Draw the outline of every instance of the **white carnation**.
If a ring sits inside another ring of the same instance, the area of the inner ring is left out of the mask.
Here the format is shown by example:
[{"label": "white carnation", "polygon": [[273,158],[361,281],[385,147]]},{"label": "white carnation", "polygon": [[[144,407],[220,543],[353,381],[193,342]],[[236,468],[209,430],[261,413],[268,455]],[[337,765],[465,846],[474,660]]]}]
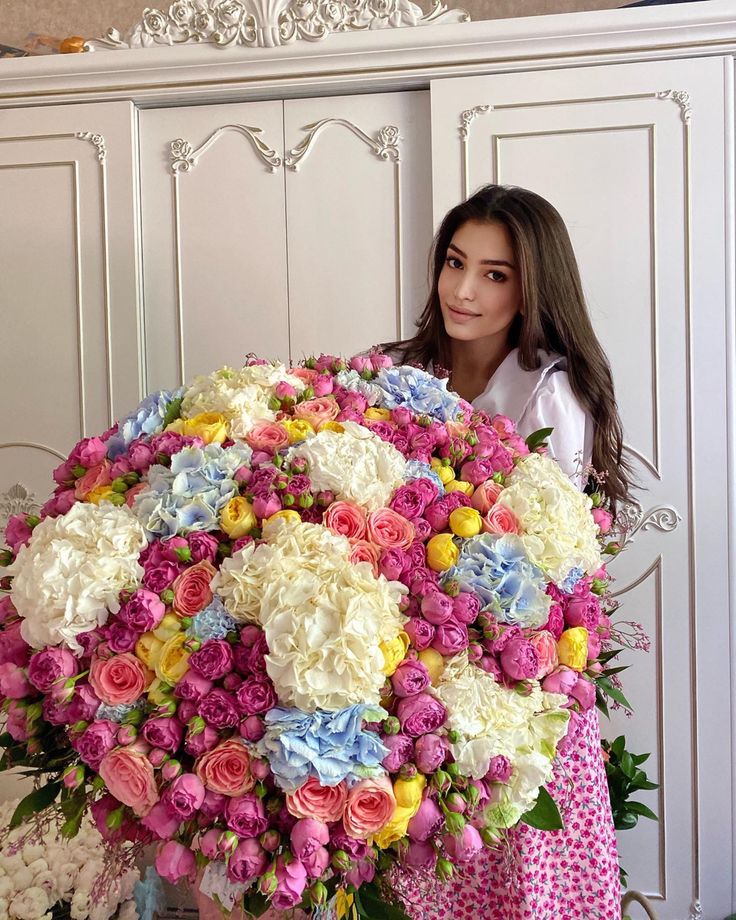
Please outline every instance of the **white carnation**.
[{"label": "white carnation", "polygon": [[530,454],[522,459],[509,476],[497,501],[510,509],[520,522],[522,530],[521,539],[530,558],[557,584],[563,582],[572,569],[578,569],[587,574],[593,574],[601,565],[600,549],[597,541],[598,530],[591,513],[592,504],[590,497],[580,492],[570,481],[556,462],[540,454]]},{"label": "white carnation", "polygon": [[35,527],[28,545],[21,548],[15,561],[6,571],[13,576],[12,601],[23,620],[20,634],[34,649],[64,643],[74,650],[81,652],[76,636],[106,622],[109,614],[119,610],[119,592],[137,587],[144,572],[137,558],[147,544],[144,529],[127,506],[118,507],[106,502],[99,504],[75,503],[67,514],[56,518],[47,517]]},{"label": "white carnation", "polygon": [[344,431],[320,430],[316,436],[290,449],[287,455],[287,462],[296,456],[306,459],[309,465],[308,474],[314,489],[333,491],[338,499],[351,501],[373,512],[387,505],[394,490],[403,484],[406,462],[402,454],[392,445],[386,442],[366,428],[354,422],[341,422]]},{"label": "white carnation", "polygon": [[51,906],[48,895],[44,890],[35,886],[30,886],[18,894],[9,902],[9,916],[18,920],[40,920]]}]

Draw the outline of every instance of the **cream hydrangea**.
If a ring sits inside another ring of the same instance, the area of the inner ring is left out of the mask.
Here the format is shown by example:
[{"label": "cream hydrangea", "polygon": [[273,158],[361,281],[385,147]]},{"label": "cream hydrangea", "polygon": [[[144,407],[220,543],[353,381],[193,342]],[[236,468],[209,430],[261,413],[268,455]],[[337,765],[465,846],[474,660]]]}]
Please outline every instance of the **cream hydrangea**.
[{"label": "cream hydrangea", "polygon": [[78,502],[65,515],[55,518],[47,517],[35,527],[28,545],[21,549],[16,559],[6,572],[13,577],[12,600],[22,619],[21,635],[34,649],[63,643],[72,649],[81,652],[76,636],[106,622],[109,614],[119,611],[119,592],[137,587],[144,571],[137,558],[147,544],[145,532],[130,508],[103,502],[98,505]]},{"label": "cream hydrangea", "polygon": [[568,711],[562,707],[566,700],[564,696],[544,692],[536,681],[527,696],[500,685],[493,677],[469,661],[467,652],[462,652],[447,661],[439,683],[430,691],[445,705],[448,714],[444,730],[457,732],[458,740],[451,744],[451,750],[461,774],[478,780],[487,773],[492,756],[504,755],[514,768],[509,784],[499,788],[499,801],[504,805],[494,817],[493,827],[507,827],[516,823],[524,812],[533,806],[540,787],[551,778],[553,761],[559,741],[566,733],[569,717]]},{"label": "cream hydrangea", "polygon": [[403,484],[406,461],[399,451],[366,428],[354,422],[341,422],[342,431],[322,430],[307,441],[292,448],[287,455],[287,460],[299,455],[309,462],[308,474],[314,489],[333,491],[338,499],[354,502],[372,512],[387,505],[394,489]]},{"label": "cream hydrangea", "polygon": [[556,462],[540,454],[530,454],[522,459],[507,479],[507,484],[497,501],[509,508],[520,522],[522,530],[521,539],[531,560],[545,572],[552,582],[562,583],[573,568],[588,574],[594,573],[601,565],[600,549],[597,540],[598,530],[591,514],[592,500],[573,485]]},{"label": "cream hydrangea", "polygon": [[291,522],[281,519],[268,524],[263,533],[268,542],[255,547],[251,544],[225,561],[213,585],[231,615],[238,621],[258,622],[263,628],[270,652],[265,661],[281,703],[308,711],[319,709],[333,711],[357,703],[378,704],[384,679],[382,643],[394,640],[406,619],[397,607],[407,588],[397,582],[374,576],[370,563],[349,563],[350,544],[347,539],[315,524]]},{"label": "cream hydrangea", "polygon": [[231,438],[243,439],[257,421],[274,421],[277,415],[268,405],[278,382],[288,383],[300,394],[305,388],[305,382],[290,373],[282,363],[249,365],[239,370],[224,367],[207,376],[198,376],[184,395],[181,408],[182,418],[191,418],[201,413],[220,413],[228,421]]}]

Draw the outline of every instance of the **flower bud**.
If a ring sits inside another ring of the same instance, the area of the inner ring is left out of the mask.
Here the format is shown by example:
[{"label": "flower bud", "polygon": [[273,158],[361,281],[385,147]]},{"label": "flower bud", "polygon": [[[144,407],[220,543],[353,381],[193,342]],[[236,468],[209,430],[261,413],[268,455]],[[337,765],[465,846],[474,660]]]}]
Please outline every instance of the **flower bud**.
[{"label": "flower bud", "polygon": [[167,589],[159,594],[161,600],[165,605],[169,606],[173,603],[174,599],[174,593],[172,589]]},{"label": "flower bud", "polygon": [[262,759],[253,759],[250,764],[250,773],[258,780],[265,780],[270,774],[270,770],[268,762]]},{"label": "flower bud", "polygon": [[121,507],[126,504],[125,495],[114,493],[109,496],[108,500],[112,505]]},{"label": "flower bud", "polygon": [[117,477],[111,484],[111,489],[116,493],[124,494],[128,490],[128,486],[125,482],[122,477]]},{"label": "flower bud", "polygon": [[445,770],[437,770],[433,775],[432,780],[432,784],[440,793],[447,793],[452,786],[452,782],[450,777]]},{"label": "flower bud", "polygon": [[128,487],[132,487],[140,482],[140,474],[134,471],[125,474],[122,479]]},{"label": "flower bud", "polygon": [[260,836],[259,841],[262,847],[268,852],[275,852],[279,847],[281,839],[280,834],[274,829],[269,829]]},{"label": "flower bud", "polygon": [[122,825],[124,818],[124,806],[121,806],[108,814],[105,821],[107,828],[114,831],[119,829]]},{"label": "flower bud", "polygon": [[119,744],[124,745],[128,745],[134,742],[137,736],[137,731],[135,727],[131,725],[122,725],[116,734],[116,738]]},{"label": "flower bud", "polygon": [[399,773],[402,779],[411,779],[417,776],[418,771],[416,765],[412,763],[405,763],[400,767]]},{"label": "flower bud", "polygon": [[479,831],[481,838],[486,846],[492,847],[501,842],[502,838],[500,834],[490,828],[484,827]]},{"label": "flower bud", "polygon": [[205,730],[206,724],[204,720],[201,716],[195,716],[188,722],[188,729],[192,737],[199,735]]},{"label": "flower bud", "polygon": [[604,594],[607,586],[607,582],[605,580],[594,578],[591,584],[591,592],[599,596]]},{"label": "flower bud", "polygon": [[180,547],[175,550],[175,553],[179,562],[186,563],[192,561],[192,554],[189,546],[183,546],[185,547]]},{"label": "flower bud", "polygon": [[344,872],[349,870],[352,865],[352,861],[349,855],[343,850],[337,850],[332,856],[332,866],[339,871]]},{"label": "flower bud", "polygon": [[274,867],[272,866],[266,873],[261,876],[258,882],[258,891],[267,898],[274,894],[278,886],[278,882],[276,876]]},{"label": "flower bud", "polygon": [[454,871],[453,864],[448,860],[444,858],[438,858],[435,869],[437,876],[443,881],[447,881],[452,878]]},{"label": "flower bud", "polygon": [[328,893],[326,886],[320,881],[316,881],[307,892],[310,903],[314,906],[320,906],[327,903]]},{"label": "flower bud", "polygon": [[399,733],[401,729],[401,724],[399,720],[396,716],[388,716],[382,723],[381,728],[386,735],[394,735]]},{"label": "flower bud", "polygon": [[12,564],[13,558],[13,553],[9,550],[0,550],[0,566],[6,567]]},{"label": "flower bud", "polygon": [[80,766],[70,766],[64,771],[62,779],[64,787],[71,790],[79,788],[84,783],[85,775],[84,767]]},{"label": "flower bud", "polygon": [[82,477],[87,472],[87,468],[80,464],[76,464],[72,469],[72,475],[77,479]]},{"label": "flower bud", "polygon": [[154,748],[149,751],[147,756],[150,763],[156,768],[160,767],[165,763],[169,756],[169,755],[165,750],[158,748]]},{"label": "flower bud", "polygon": [[175,759],[170,759],[163,765],[162,772],[162,776],[165,781],[170,782],[172,781],[182,774],[183,768],[181,764]]},{"label": "flower bud", "polygon": [[608,555],[615,556],[620,552],[622,548],[620,543],[616,541],[607,543],[603,550],[603,553]]},{"label": "flower bud", "polygon": [[464,827],[466,822],[463,816],[454,812],[443,809],[445,816],[446,825],[449,833],[456,836],[462,833]]},{"label": "flower bud", "polygon": [[463,796],[456,792],[454,792],[447,796],[444,803],[448,810],[454,813],[462,814],[466,811],[467,804]]}]

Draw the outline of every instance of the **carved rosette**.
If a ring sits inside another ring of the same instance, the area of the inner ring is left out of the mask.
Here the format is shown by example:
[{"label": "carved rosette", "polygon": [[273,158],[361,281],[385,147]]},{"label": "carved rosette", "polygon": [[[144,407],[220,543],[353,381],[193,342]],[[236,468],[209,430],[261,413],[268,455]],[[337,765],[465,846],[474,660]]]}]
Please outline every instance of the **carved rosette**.
[{"label": "carved rosette", "polygon": [[461,9],[450,10],[439,0],[435,0],[432,10],[426,15],[418,5],[410,0],[174,0],[167,12],[148,8],[144,10],[142,19],[133,26],[125,36],[112,27],[103,38],[90,40],[84,45],[87,51],[196,43],[208,43],[220,47],[236,45],[254,47],[274,47],[302,39],[313,41],[324,39],[329,33],[415,26],[437,23],[454,23],[470,21],[469,13]]},{"label": "carved rosette", "polygon": [[40,503],[35,495],[27,490],[22,484],[17,483],[4,493],[0,493],[0,531],[4,531],[6,524],[11,517],[18,514],[33,514],[38,512],[40,508]]},{"label": "carved rosette", "polygon": [[662,505],[653,507],[645,511],[639,502],[633,501],[625,504],[617,510],[616,521],[616,528],[622,548],[633,542],[637,533],[653,529],[666,534],[676,529],[682,518],[675,508],[669,505]]},{"label": "carved rosette", "polygon": [[687,124],[691,120],[692,112],[689,93],[685,91],[671,89],[664,91],[655,93],[657,99],[669,99],[673,101],[680,107],[681,115],[683,122]]}]

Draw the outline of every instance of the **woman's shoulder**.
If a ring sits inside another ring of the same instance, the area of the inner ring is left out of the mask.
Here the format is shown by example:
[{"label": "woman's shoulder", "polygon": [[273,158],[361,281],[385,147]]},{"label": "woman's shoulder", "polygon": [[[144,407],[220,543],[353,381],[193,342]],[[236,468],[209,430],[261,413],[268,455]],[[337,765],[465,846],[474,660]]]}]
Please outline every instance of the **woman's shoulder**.
[{"label": "woman's shoulder", "polygon": [[518,422],[535,402],[542,392],[550,393],[559,388],[565,389],[564,385],[567,381],[567,360],[564,356],[539,349],[539,367],[527,371],[519,364],[518,349],[513,349],[505,359],[490,379],[485,389],[473,402],[473,406],[490,414],[504,414]]}]

